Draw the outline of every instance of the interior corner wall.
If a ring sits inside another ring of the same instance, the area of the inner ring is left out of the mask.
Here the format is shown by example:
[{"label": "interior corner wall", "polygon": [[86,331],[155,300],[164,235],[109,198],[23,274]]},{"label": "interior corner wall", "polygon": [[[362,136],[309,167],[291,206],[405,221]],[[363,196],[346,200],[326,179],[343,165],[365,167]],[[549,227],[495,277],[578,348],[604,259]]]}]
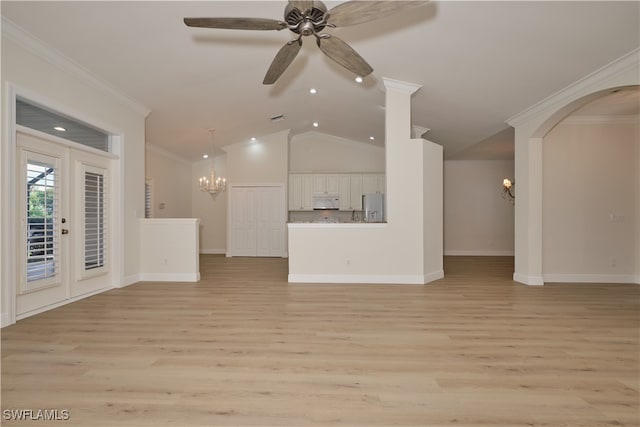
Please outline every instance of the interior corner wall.
[{"label": "interior corner wall", "polygon": [[188,218],[192,216],[191,189],[197,181],[192,181],[192,168],[190,163],[185,160],[179,159],[161,149],[147,145],[146,152],[146,179],[153,180],[153,201],[152,212],[153,218]]},{"label": "interior corner wall", "polygon": [[343,172],[347,173],[358,172],[366,172],[383,173],[385,169],[385,148],[317,132],[307,132],[292,137],[289,147],[289,172]]},{"label": "interior corner wall", "polygon": [[[140,272],[138,218],[144,214],[144,167],[145,157],[144,148],[146,111],[121,97],[71,66],[64,60],[52,59],[57,54],[47,51],[45,47],[29,43],[7,35],[3,25],[2,42],[2,128],[8,129],[7,107],[9,102],[7,90],[10,84],[18,90],[18,94],[68,114],[122,136],[120,158],[122,178],[122,187],[115,194],[122,197],[124,205],[122,209],[123,217],[118,219],[122,222],[124,240],[115,253],[122,254],[123,266],[118,265],[123,282],[137,279]],[[15,185],[15,177],[4,167],[11,164],[12,159],[6,158],[9,134],[2,132],[2,152],[3,178],[2,205],[8,202],[6,189]],[[3,271],[2,315],[6,314],[9,302],[13,297],[6,294],[5,286],[7,277],[4,264],[7,252],[3,249],[2,255]],[[16,242],[8,242],[3,235],[4,244],[12,245]],[[9,221],[3,213],[2,223]]]},{"label": "interior corner wall", "polygon": [[201,176],[205,176],[210,177],[212,167],[218,176],[227,178],[226,158],[225,154],[193,163],[192,167],[191,182],[192,216],[200,219],[200,237],[199,241],[200,245],[200,253],[207,254],[225,254],[227,247],[227,206],[228,192],[220,192],[213,195],[200,190],[195,184]]},{"label": "interior corner wall", "polygon": [[[444,162],[444,255],[479,256],[514,256],[514,221],[515,215],[514,206],[502,197],[502,182],[504,178],[514,179],[514,160],[453,160]],[[517,194],[517,184],[515,190]]]},{"label": "interior corner wall", "polygon": [[629,121],[625,123],[561,123],[548,133],[543,142],[543,273],[545,281],[600,282],[638,282],[638,234],[639,230],[638,199],[640,195],[637,154],[639,149],[638,122]]}]

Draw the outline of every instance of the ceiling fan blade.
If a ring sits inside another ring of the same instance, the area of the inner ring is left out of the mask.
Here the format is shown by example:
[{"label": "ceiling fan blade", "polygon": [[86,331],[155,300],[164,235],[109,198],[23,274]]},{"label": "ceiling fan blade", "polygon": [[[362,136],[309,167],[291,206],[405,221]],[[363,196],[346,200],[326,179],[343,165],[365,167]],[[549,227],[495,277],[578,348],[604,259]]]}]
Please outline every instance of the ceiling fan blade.
[{"label": "ceiling fan blade", "polygon": [[338,5],[331,9],[328,13],[329,17],[327,21],[337,27],[341,27],[359,24],[381,18],[391,14],[396,13],[408,8],[423,5],[429,3],[428,1],[364,1],[357,0],[353,1],[348,1]]},{"label": "ceiling fan blade", "polygon": [[263,18],[184,18],[184,22],[187,26],[194,27],[198,27],[224,29],[253,30],[280,30],[287,28],[287,24],[281,21]]},{"label": "ceiling fan blade", "polygon": [[297,39],[286,44],[279,50],[269,68],[264,78],[263,83],[265,85],[270,85],[275,83],[297,55],[301,48],[302,43],[301,39]]},{"label": "ceiling fan blade", "polygon": [[303,13],[314,6],[314,1],[312,0],[289,0],[289,2],[292,6],[296,8],[301,12]]},{"label": "ceiling fan blade", "polygon": [[372,67],[356,52],[346,43],[332,34],[330,37],[317,38],[317,43],[322,52],[326,54],[330,58],[345,68],[362,77],[365,77],[373,71]]}]

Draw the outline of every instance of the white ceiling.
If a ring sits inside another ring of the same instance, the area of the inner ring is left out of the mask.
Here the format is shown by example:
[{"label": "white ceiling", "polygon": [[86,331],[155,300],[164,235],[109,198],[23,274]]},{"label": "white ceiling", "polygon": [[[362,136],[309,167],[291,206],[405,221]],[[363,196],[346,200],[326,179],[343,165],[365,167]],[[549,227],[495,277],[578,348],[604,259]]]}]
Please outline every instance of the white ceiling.
[{"label": "white ceiling", "polygon": [[[436,2],[354,27],[328,29],[353,46],[375,69],[362,85],[354,83],[353,75],[322,55],[312,38],[305,38],[301,52],[275,86],[262,86],[262,79],[277,50],[293,35],[288,31],[245,31],[190,28],[183,25],[182,17],[258,17],[282,19],[286,1],[140,1],[136,2],[50,1],[1,1],[2,15],[95,75],[150,109],[146,135],[147,141],[192,161],[212,149],[213,142],[209,129],[215,129],[215,143],[218,147],[290,128],[293,135],[309,131],[313,121],[319,122],[318,131],[367,143],[382,144],[384,139],[384,94],[381,88],[381,76],[423,85],[413,98],[413,124],[432,129],[426,137],[444,146],[447,158],[459,157],[477,143],[475,151],[490,150],[492,135],[504,144],[509,132],[505,120],[632,50],[640,45],[640,2],[584,1]],[[270,117],[284,113],[284,120],[271,124]],[[486,157],[505,155],[501,148]],[[328,9],[342,2],[326,2]],[[317,88],[317,95],[308,94],[311,87]]]}]

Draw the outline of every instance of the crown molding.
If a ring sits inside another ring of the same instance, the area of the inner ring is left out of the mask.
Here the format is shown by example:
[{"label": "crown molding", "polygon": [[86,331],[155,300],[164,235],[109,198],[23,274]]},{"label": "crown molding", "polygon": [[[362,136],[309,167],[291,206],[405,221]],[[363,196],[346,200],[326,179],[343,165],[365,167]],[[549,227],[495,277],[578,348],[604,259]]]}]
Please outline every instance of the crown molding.
[{"label": "crown molding", "polygon": [[392,89],[398,92],[405,93],[410,95],[414,93],[422,87],[422,85],[415,84],[393,79],[382,77],[383,83],[386,90]]},{"label": "crown molding", "polygon": [[12,41],[42,59],[64,70],[97,88],[108,93],[145,118],[152,111],[140,103],[112,86],[57,50],[51,47],[16,24],[4,17],[1,18],[1,29],[2,37]]},{"label": "crown molding", "polygon": [[518,126],[537,116],[551,107],[558,105],[565,105],[574,100],[577,94],[581,94],[589,89],[617,76],[621,75],[629,71],[633,68],[638,68],[640,61],[640,48],[636,48],[584,77],[533,105],[521,112],[507,119],[506,123],[514,127]]},{"label": "crown molding", "polygon": [[579,116],[570,116],[559,123],[559,125],[574,124],[636,124],[640,122],[640,116],[636,115],[621,115],[615,116],[601,115],[583,116],[577,115]]}]

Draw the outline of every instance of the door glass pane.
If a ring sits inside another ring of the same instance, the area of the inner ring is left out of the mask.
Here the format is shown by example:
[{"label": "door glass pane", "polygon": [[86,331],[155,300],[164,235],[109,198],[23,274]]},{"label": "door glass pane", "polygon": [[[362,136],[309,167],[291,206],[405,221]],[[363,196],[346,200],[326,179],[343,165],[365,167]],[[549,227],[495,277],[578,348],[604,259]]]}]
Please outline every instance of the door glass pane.
[{"label": "door glass pane", "polygon": [[105,266],[105,227],[106,223],[105,194],[105,178],[103,174],[86,171],[84,179],[84,188],[85,240],[84,245],[85,257],[85,271],[103,267]]},{"label": "door glass pane", "polygon": [[55,166],[41,162],[31,160],[27,161],[27,192],[26,196],[27,208],[27,282],[31,282],[56,276],[58,256],[56,237],[58,208],[57,180]]}]

